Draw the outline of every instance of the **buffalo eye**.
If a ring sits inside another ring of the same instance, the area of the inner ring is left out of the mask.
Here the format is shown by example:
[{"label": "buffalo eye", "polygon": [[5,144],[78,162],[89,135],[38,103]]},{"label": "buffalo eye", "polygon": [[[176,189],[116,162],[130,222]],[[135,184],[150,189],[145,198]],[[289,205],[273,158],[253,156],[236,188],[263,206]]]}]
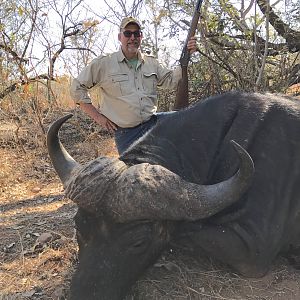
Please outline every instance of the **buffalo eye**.
[{"label": "buffalo eye", "polygon": [[139,239],[134,242],[129,248],[128,250],[131,252],[136,253],[141,253],[147,250],[149,245],[149,240],[146,238],[142,238],[144,239]]}]

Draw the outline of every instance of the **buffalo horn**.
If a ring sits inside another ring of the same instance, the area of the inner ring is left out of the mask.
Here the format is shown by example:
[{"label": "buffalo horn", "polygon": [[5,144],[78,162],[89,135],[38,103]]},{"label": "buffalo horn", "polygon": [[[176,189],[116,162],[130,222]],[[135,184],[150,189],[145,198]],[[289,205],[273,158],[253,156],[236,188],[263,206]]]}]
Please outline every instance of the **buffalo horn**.
[{"label": "buffalo horn", "polygon": [[116,219],[121,222],[138,219],[194,220],[206,218],[219,212],[228,206],[238,201],[250,185],[254,169],[253,161],[247,152],[236,142],[232,141],[233,145],[239,156],[240,160],[240,168],[233,176],[226,180],[212,185],[201,185],[188,182],[183,179],[169,170],[159,165],[152,165],[145,163],[133,166],[127,169],[119,176],[115,186],[114,199],[107,201],[108,211],[112,211]]},{"label": "buffalo horn", "polygon": [[50,157],[54,168],[62,182],[64,186],[67,186],[70,179],[75,170],[79,168],[80,166],[69,154],[61,143],[58,136],[58,132],[63,123],[74,115],[69,114],[52,123],[47,133],[47,146]]}]

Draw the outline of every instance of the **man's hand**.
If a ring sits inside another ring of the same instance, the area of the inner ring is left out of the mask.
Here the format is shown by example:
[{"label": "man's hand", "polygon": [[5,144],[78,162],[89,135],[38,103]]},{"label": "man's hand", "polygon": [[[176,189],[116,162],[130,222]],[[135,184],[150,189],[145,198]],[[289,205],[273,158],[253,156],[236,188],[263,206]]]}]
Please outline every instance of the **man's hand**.
[{"label": "man's hand", "polygon": [[187,49],[190,53],[191,54],[197,51],[198,49],[197,44],[197,40],[195,36],[194,36],[192,37],[191,37],[187,44]]},{"label": "man's hand", "polygon": [[110,132],[115,132],[113,131],[117,130],[117,125],[110,120],[99,112],[94,106],[92,103],[80,103],[80,108],[91,118],[98,124],[106,129]]},{"label": "man's hand", "polygon": [[116,130],[117,130],[117,125],[110,120],[106,117],[103,115],[99,113],[94,119],[96,123],[107,129],[108,131],[113,132]]}]

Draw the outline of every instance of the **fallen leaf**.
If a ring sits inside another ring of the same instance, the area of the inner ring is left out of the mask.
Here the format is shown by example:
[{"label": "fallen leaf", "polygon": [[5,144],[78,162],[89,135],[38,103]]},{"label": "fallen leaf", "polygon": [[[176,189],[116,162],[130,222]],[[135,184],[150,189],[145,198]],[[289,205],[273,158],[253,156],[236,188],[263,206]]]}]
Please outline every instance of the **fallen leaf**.
[{"label": "fallen leaf", "polygon": [[25,227],[24,225],[20,225],[18,226],[12,226],[11,228],[15,230],[21,229]]},{"label": "fallen leaf", "polygon": [[15,246],[15,242],[12,243],[6,246],[6,248],[10,249]]},{"label": "fallen leaf", "polygon": [[34,193],[37,193],[41,191],[41,188],[39,187],[35,187],[30,190]]},{"label": "fallen leaf", "polygon": [[26,297],[31,297],[37,292],[35,290],[31,290],[26,292],[21,293],[21,296]]},{"label": "fallen leaf", "polygon": [[43,244],[44,244],[52,240],[53,236],[51,233],[43,233],[37,238],[36,243]]},{"label": "fallen leaf", "polygon": [[39,225],[37,226],[43,225],[47,223],[46,221],[42,221],[34,223],[34,225]]},{"label": "fallen leaf", "polygon": [[15,246],[15,242],[12,243],[8,245],[3,247],[3,251],[6,253],[9,253],[11,249]]}]

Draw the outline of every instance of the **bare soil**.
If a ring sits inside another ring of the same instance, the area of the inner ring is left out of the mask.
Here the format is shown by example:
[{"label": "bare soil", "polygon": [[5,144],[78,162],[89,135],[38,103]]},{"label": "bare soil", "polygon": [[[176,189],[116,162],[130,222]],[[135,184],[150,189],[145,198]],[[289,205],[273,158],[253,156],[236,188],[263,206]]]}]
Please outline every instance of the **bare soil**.
[{"label": "bare soil", "polygon": [[[13,123],[1,122],[0,133],[0,237],[0,300],[17,299],[67,299],[70,279],[77,263],[77,248],[73,220],[77,207],[69,200],[64,197],[62,187],[50,164],[44,144],[44,137],[37,135],[33,141],[32,129],[25,128],[23,133],[18,132],[18,137]],[[170,248],[161,258],[137,283],[128,299],[162,300],[197,299],[219,299],[228,300],[238,299],[293,300],[300,299],[300,272],[283,257],[279,257],[274,263],[271,270],[265,277],[258,279],[249,279],[241,277],[215,262],[205,258],[201,261],[196,261],[182,252]],[[72,154],[82,161],[87,161],[100,155],[116,156],[113,140],[107,134],[88,129],[80,130],[80,123],[71,123],[61,135],[63,140],[72,150]]]}]

